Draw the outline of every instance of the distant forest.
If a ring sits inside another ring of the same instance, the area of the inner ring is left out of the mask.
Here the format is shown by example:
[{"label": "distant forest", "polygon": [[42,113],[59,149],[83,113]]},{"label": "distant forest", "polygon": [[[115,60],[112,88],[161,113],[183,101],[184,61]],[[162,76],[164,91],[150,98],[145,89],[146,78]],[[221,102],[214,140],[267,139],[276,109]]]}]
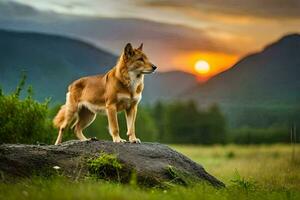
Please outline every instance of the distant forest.
[{"label": "distant forest", "polygon": [[[246,109],[243,115],[236,116],[237,122],[233,128],[228,126],[227,118],[216,104],[204,109],[200,109],[194,101],[180,101],[176,102],[158,102],[152,105],[139,106],[136,124],[136,135],[143,141],[170,143],[195,144],[222,144],[231,143],[246,144],[269,143],[286,143],[291,141],[291,136],[290,132],[292,127],[300,127],[300,109],[282,110],[280,107],[271,109],[264,108]],[[24,76],[12,94],[4,94],[0,89],[0,143],[42,143],[53,144],[58,132],[52,127],[52,120],[61,105],[49,107],[49,99],[41,103],[33,99],[33,90],[31,86],[26,88],[25,83],[26,77]],[[107,117],[99,115],[95,121],[84,133],[88,136],[100,139],[111,140],[107,126]],[[126,138],[126,125],[124,113],[120,113],[119,121],[121,137]],[[76,138],[70,129],[64,136],[64,141]],[[296,140],[299,142],[299,133]],[[22,92],[26,94],[20,97]]]}]

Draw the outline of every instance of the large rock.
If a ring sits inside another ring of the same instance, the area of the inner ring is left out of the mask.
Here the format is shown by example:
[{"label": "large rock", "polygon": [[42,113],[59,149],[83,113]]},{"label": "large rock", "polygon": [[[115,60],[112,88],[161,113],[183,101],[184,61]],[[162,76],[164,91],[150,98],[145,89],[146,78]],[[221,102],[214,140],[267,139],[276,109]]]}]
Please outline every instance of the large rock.
[{"label": "large rock", "polygon": [[[194,162],[188,158],[165,145],[154,143],[148,143],[136,144],[124,143],[118,144],[107,141],[88,141],[84,142],[76,141],[69,141],[57,146],[52,145],[38,146],[40,145],[6,144],[0,145],[0,171],[2,171],[2,179],[7,180],[39,174],[59,173],[72,178],[76,179],[92,175],[96,172],[99,178],[112,179],[118,174],[118,181],[125,182],[132,180],[132,177],[136,177],[136,179],[140,184],[152,186],[177,183],[186,185],[203,181],[207,182],[216,187],[223,187],[224,184],[211,175],[206,172],[202,166]],[[114,166],[103,166],[98,171],[90,165],[92,164],[97,165],[96,159],[106,155],[113,157],[123,167],[120,169],[108,169]]]}]

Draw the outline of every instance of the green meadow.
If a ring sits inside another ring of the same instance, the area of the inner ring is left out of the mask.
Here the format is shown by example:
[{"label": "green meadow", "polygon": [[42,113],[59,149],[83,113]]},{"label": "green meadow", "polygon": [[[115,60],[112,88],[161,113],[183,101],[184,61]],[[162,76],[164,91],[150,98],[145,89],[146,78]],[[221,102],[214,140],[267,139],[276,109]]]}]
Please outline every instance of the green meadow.
[{"label": "green meadow", "polygon": [[279,145],[262,145],[244,146],[230,145],[220,146],[221,145],[212,146],[171,145],[171,147],[186,155],[195,161],[202,164],[206,170],[223,181],[227,187],[222,189],[216,189],[206,184],[195,185],[191,187],[175,186],[171,186],[163,189],[159,188],[142,188],[133,183],[126,185],[89,179],[76,181],[70,180],[64,177],[58,176],[47,178],[37,177],[29,179],[25,179],[17,183],[0,183],[0,199],[72,199],[159,199],[259,199],[300,199],[300,144],[293,149],[290,145],[277,144]]}]

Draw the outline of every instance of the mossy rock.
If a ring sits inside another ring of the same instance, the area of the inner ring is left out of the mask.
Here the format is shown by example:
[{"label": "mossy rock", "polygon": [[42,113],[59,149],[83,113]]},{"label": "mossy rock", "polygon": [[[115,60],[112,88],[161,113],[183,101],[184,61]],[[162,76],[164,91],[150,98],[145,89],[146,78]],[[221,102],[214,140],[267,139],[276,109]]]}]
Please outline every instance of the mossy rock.
[{"label": "mossy rock", "polygon": [[216,187],[225,187],[223,183],[205,171],[203,167],[188,158],[165,145],[156,143],[148,143],[136,144],[124,143],[118,144],[108,141],[87,141],[83,142],[77,141],[69,141],[56,146],[52,145],[39,146],[35,145],[22,145],[8,144],[0,145],[0,171],[2,175],[4,181],[11,179],[7,177],[27,177],[45,169],[52,170],[61,175],[64,175],[77,180],[78,179],[92,176],[101,179],[126,183],[135,182],[140,185],[153,187],[170,185],[175,184],[185,185],[185,186],[203,182],[208,183]]}]

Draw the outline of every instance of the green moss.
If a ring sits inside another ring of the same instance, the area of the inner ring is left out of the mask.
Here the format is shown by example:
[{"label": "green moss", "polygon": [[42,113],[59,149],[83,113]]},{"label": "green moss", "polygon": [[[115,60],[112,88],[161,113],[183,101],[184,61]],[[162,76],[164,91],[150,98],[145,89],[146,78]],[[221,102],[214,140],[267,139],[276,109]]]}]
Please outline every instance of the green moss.
[{"label": "green moss", "polygon": [[94,170],[98,170],[104,168],[102,167],[110,166],[116,169],[121,169],[122,167],[122,163],[121,165],[117,159],[116,155],[110,154],[108,154],[102,153],[102,155],[94,159],[90,159],[88,162],[90,167]]},{"label": "green moss", "polygon": [[120,182],[121,180],[120,175],[120,171],[123,167],[123,166],[117,159],[116,155],[110,154],[102,153],[99,157],[91,159],[88,160],[88,169],[91,176],[92,174],[92,176],[100,179],[116,181]]}]

